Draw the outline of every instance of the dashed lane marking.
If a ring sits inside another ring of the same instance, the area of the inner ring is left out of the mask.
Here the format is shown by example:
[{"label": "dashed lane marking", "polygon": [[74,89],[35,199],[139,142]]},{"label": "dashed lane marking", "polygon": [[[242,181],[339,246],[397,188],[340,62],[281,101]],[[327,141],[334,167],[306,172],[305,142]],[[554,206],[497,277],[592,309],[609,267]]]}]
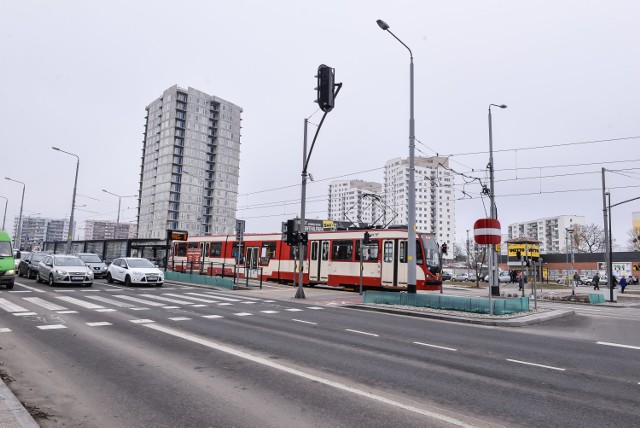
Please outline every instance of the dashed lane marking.
[{"label": "dashed lane marking", "polygon": [[233,303],[219,303],[218,306],[229,306],[233,305]]},{"label": "dashed lane marking", "polygon": [[223,318],[223,316],[219,315],[203,315],[202,318],[212,319],[216,319]]},{"label": "dashed lane marking", "polygon": [[176,321],[180,321],[191,320],[191,318],[185,317],[171,317],[173,318],[169,318],[169,320]]},{"label": "dashed lane marking", "polygon": [[49,325],[45,325],[37,326],[37,328],[43,330],[62,329],[66,329],[67,327],[63,325],[59,324],[53,324]]},{"label": "dashed lane marking", "polygon": [[347,331],[354,333],[370,336],[377,337],[380,335],[376,334],[362,331],[350,329],[344,329]]},{"label": "dashed lane marking", "polygon": [[11,331],[11,329],[7,328],[0,328],[0,333],[12,332]]},{"label": "dashed lane marking", "polygon": [[300,323],[308,324],[313,325],[317,325],[317,323],[315,322],[306,321],[297,319],[292,319],[292,321]]},{"label": "dashed lane marking", "polygon": [[265,311],[260,311],[261,313],[270,314],[275,314],[279,313],[279,311],[271,310],[263,310]]},{"label": "dashed lane marking", "polygon": [[35,312],[13,312],[12,314],[16,316],[26,316],[37,315],[37,313]]},{"label": "dashed lane marking", "polygon": [[97,326],[105,326],[112,325],[112,323],[106,322],[90,322],[85,324],[92,327]]},{"label": "dashed lane marking", "polygon": [[299,312],[303,311],[302,309],[294,308],[293,308],[284,309],[287,311],[294,312]]},{"label": "dashed lane marking", "polygon": [[154,323],[155,321],[148,319],[134,319],[129,321],[135,324],[139,324]]},{"label": "dashed lane marking", "polygon": [[233,315],[240,316],[251,316],[252,314],[253,313],[243,312],[239,312],[241,313],[236,313]]},{"label": "dashed lane marking", "polygon": [[58,311],[55,313],[62,314],[74,314],[78,313],[78,311],[72,310],[67,310],[63,311]]},{"label": "dashed lane marking", "polygon": [[321,310],[325,308],[314,306],[308,306],[307,309],[317,310]]},{"label": "dashed lane marking", "polygon": [[446,350],[453,351],[457,351],[457,349],[453,348],[436,345],[419,342],[412,342],[415,344],[428,347]]},{"label": "dashed lane marking", "polygon": [[115,312],[118,310],[110,308],[105,308],[103,309],[97,309],[96,312]]},{"label": "dashed lane marking", "polygon": [[617,347],[629,349],[640,350],[640,347],[638,346],[627,345],[615,343],[607,342],[596,342],[597,344],[602,345],[614,347]]},{"label": "dashed lane marking", "polygon": [[532,366],[544,368],[559,371],[566,371],[564,370],[566,369],[557,367],[533,363],[519,360],[509,359],[505,359],[508,361],[515,363]]}]

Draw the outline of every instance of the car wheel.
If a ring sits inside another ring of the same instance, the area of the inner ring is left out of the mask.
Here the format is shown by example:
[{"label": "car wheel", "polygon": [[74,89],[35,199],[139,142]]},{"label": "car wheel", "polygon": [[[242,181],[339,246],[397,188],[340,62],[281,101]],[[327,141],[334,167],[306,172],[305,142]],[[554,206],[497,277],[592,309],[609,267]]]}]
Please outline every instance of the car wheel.
[{"label": "car wheel", "polygon": [[32,274],[31,270],[27,270],[26,275],[25,275],[27,279],[32,279]]},{"label": "car wheel", "polygon": [[131,286],[131,279],[129,275],[128,274],[125,278],[124,284],[128,287]]},{"label": "car wheel", "polygon": [[49,280],[48,285],[52,287],[56,286],[55,285],[55,282],[52,274],[49,275]]},{"label": "car wheel", "polygon": [[41,280],[39,272],[37,273],[36,274],[36,282],[39,283],[41,282]]},{"label": "car wheel", "polygon": [[107,273],[107,274],[106,278],[108,283],[113,283],[113,279],[110,273]]},{"label": "car wheel", "polygon": [[22,272],[22,270],[18,269],[18,275],[19,277],[23,277],[24,276]]}]

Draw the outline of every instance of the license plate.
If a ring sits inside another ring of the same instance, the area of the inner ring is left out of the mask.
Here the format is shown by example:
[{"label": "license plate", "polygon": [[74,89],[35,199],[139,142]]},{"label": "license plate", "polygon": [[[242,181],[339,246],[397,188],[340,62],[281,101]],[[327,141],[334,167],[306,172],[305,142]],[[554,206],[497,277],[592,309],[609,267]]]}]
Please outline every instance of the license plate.
[{"label": "license plate", "polygon": [[71,280],[77,280],[81,281],[85,278],[81,276],[75,276],[71,278],[73,279]]},{"label": "license plate", "polygon": [[147,280],[150,281],[156,281],[159,279],[156,277],[147,277]]}]

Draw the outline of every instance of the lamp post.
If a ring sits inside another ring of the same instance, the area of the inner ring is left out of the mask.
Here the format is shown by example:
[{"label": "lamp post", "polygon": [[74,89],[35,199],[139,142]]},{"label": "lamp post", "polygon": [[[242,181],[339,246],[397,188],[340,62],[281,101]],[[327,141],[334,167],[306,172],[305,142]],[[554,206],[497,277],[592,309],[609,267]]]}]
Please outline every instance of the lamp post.
[{"label": "lamp post", "polygon": [[24,197],[26,186],[23,182],[7,177],[4,178],[10,181],[16,182],[23,185],[23,188],[19,216],[17,232],[17,236],[15,237],[14,238],[14,242],[16,249],[20,250],[20,240],[22,229],[22,219],[23,207]]},{"label": "lamp post", "polygon": [[[507,105],[503,104],[499,105],[495,104],[490,104],[488,108],[489,141],[490,159],[489,159],[490,187],[490,218],[497,219],[497,209],[495,204],[494,179],[493,143],[492,130],[492,114],[491,107],[494,106],[503,109],[507,108]],[[497,271],[497,257],[494,244],[489,247],[489,296],[490,314],[492,314],[492,304],[491,300],[494,287],[498,287],[496,271]]]},{"label": "lamp post", "polygon": [[131,197],[135,197],[138,195],[119,195],[104,189],[102,189],[102,191],[111,195],[118,197],[118,209],[116,225],[114,236],[114,239],[118,239],[119,231],[120,218],[121,206],[121,200],[122,198]]},{"label": "lamp post", "polygon": [[2,230],[5,230],[6,212],[7,212],[8,201],[8,198],[4,197],[5,196],[0,196],[0,198],[6,199],[5,200],[5,206],[3,219]]},{"label": "lamp post", "polygon": [[384,31],[386,31],[402,44],[409,52],[410,56],[410,108],[409,131],[409,172],[408,195],[408,234],[407,293],[416,293],[416,222],[415,217],[416,213],[415,200],[415,131],[414,108],[414,70],[413,55],[411,49],[393,33],[389,29],[389,25],[381,20],[376,20],[378,26]]},{"label": "lamp post", "polygon": [[[567,267],[569,264],[569,251],[571,254],[571,269],[566,276],[566,280],[570,280],[572,283],[572,296],[575,296],[575,289],[576,281],[573,277],[574,271],[574,262],[573,241],[574,243],[573,234],[574,230],[570,228],[565,228],[565,237],[567,257]],[[569,243],[571,243],[571,247],[569,247]]]},{"label": "lamp post", "polygon": [[67,242],[67,253],[70,254],[71,250],[73,236],[74,226],[74,212],[76,195],[78,175],[79,169],[79,156],[75,154],[65,151],[57,147],[52,147],[53,150],[59,151],[72,156],[76,157],[77,161],[75,177],[72,199],[72,203],[71,207],[70,218],[69,230]]}]

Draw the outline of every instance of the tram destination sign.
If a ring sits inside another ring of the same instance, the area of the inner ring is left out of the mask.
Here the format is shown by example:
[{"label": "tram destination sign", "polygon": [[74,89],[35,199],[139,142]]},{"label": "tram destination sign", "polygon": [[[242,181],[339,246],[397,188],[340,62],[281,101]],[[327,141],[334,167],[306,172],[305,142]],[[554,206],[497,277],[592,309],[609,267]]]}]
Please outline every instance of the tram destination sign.
[{"label": "tram destination sign", "polygon": [[186,231],[170,230],[168,230],[168,238],[169,240],[180,241],[186,241],[188,238],[188,232]]}]

